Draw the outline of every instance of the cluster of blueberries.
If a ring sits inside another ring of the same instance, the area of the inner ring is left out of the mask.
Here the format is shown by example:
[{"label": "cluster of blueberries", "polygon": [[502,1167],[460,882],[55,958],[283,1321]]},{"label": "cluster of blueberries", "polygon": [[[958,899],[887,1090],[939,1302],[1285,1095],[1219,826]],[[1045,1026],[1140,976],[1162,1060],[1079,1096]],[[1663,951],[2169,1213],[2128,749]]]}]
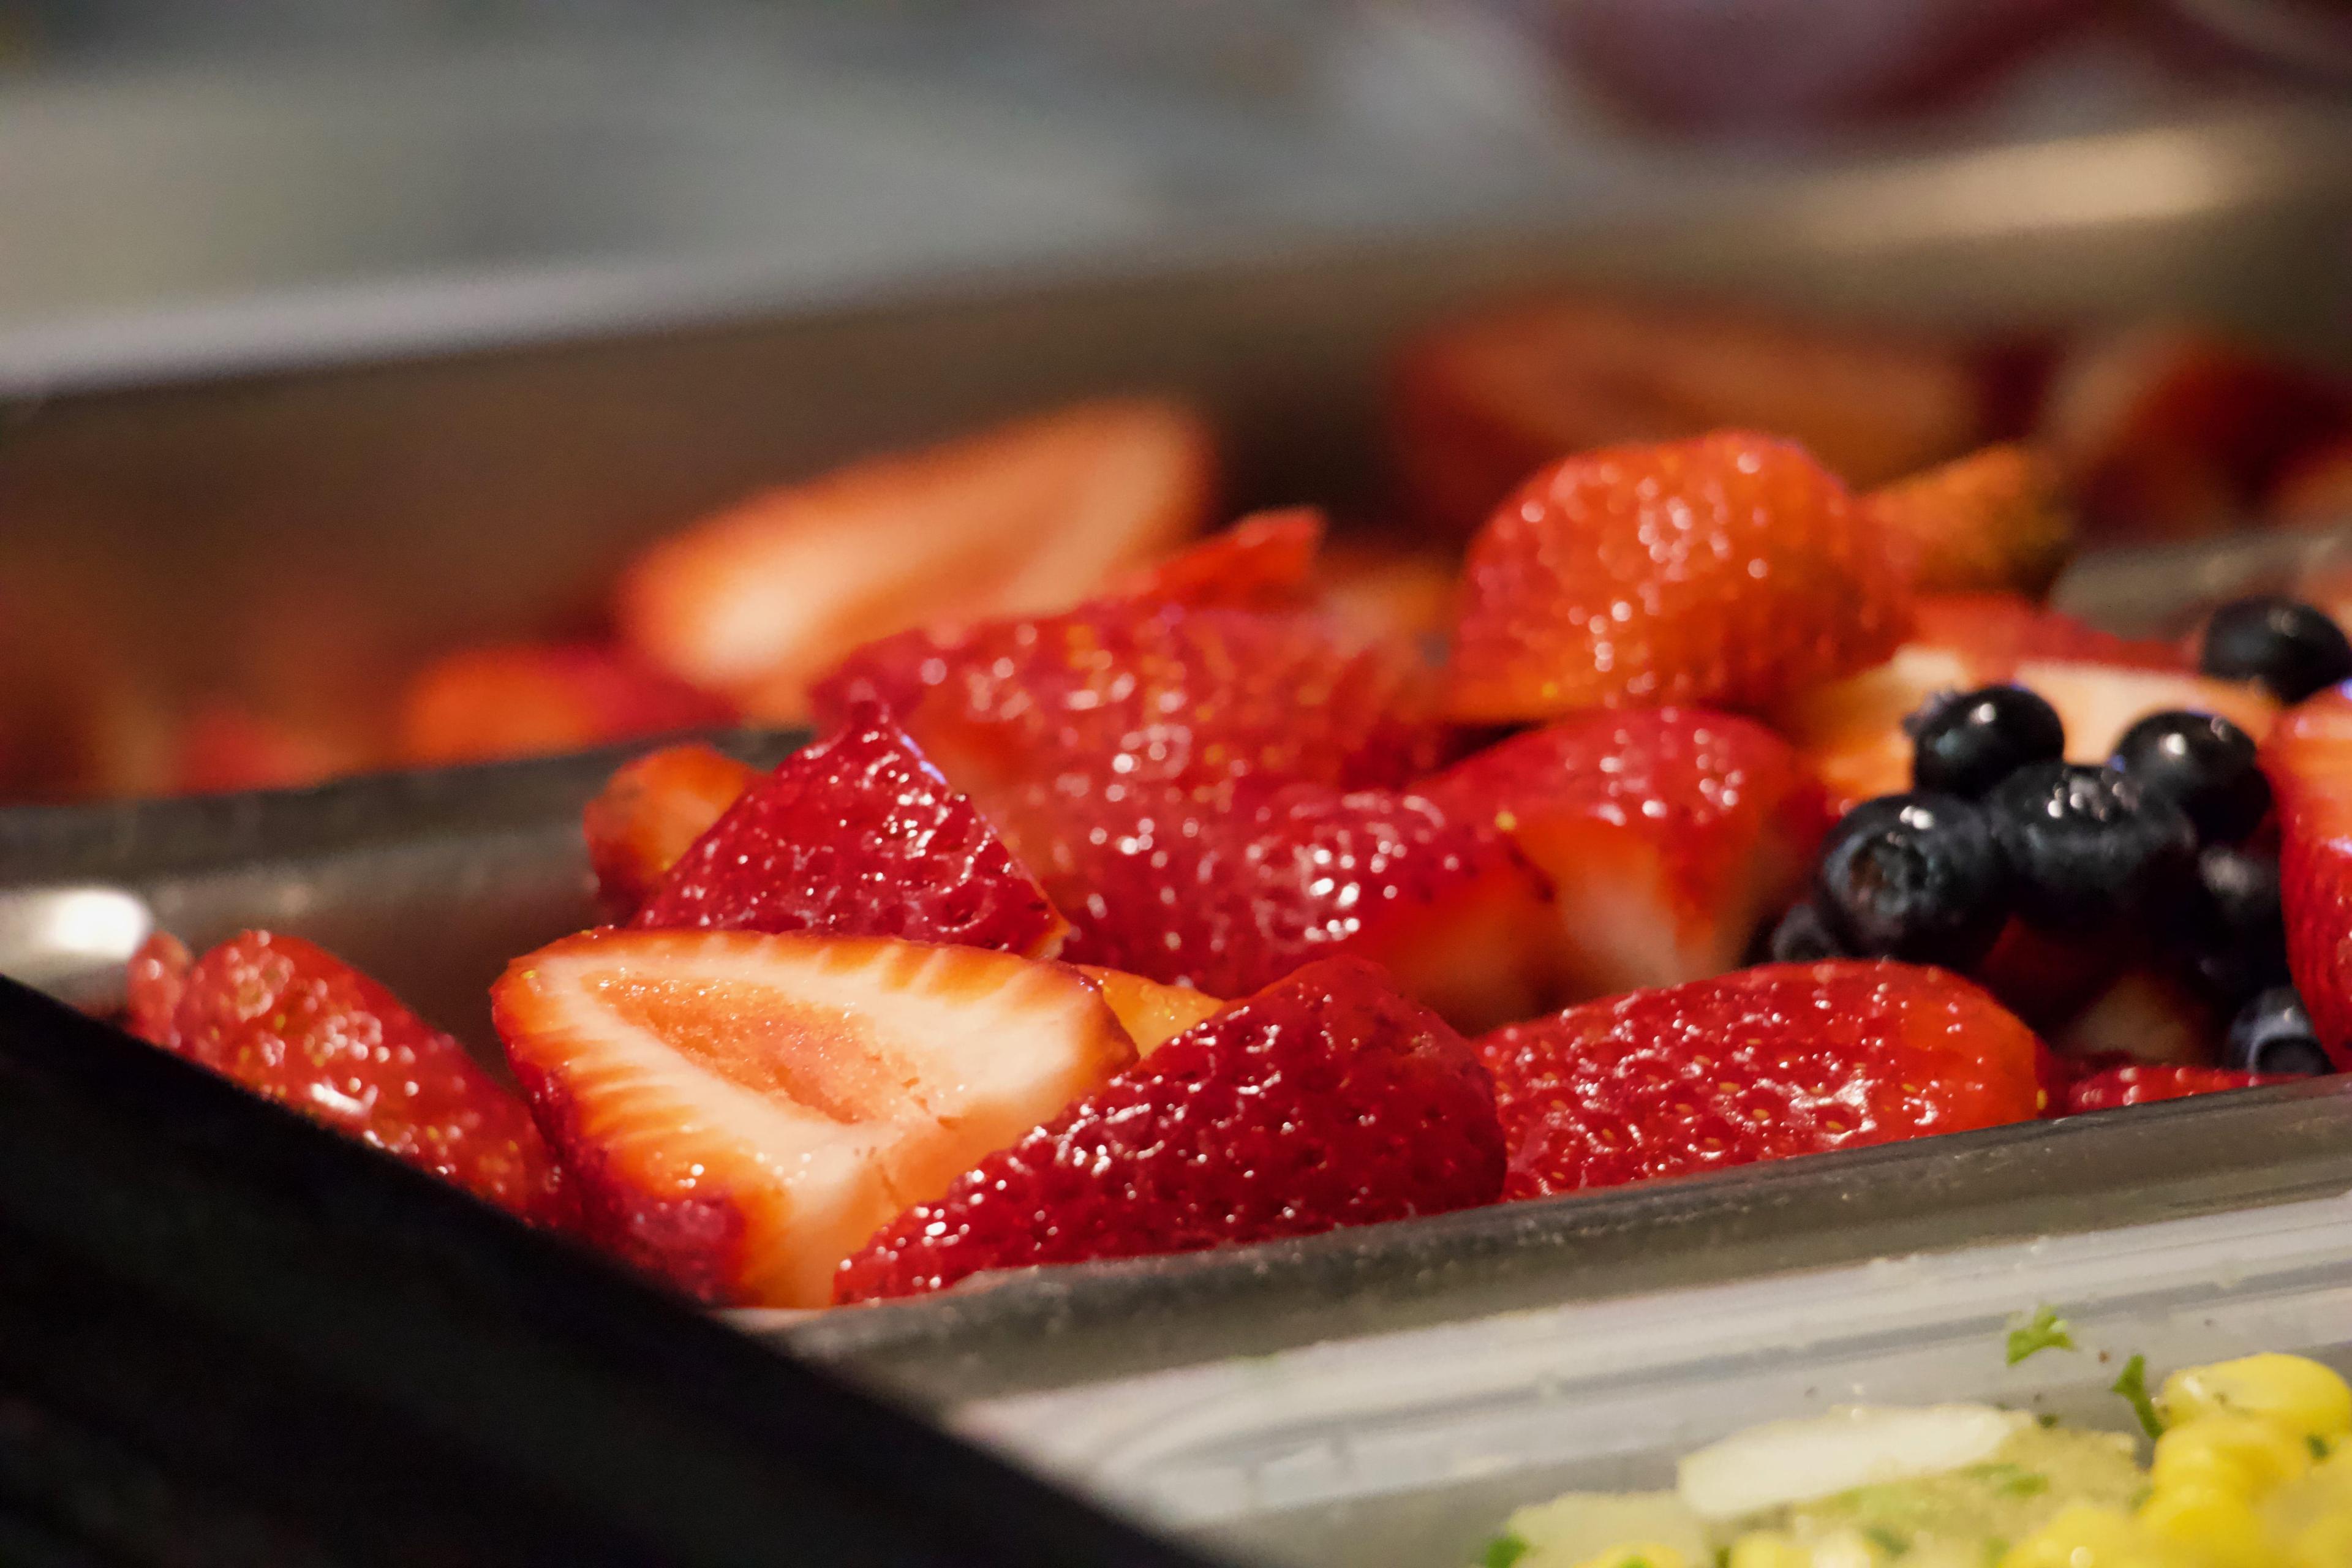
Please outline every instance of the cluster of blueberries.
[{"label": "cluster of blueberries", "polygon": [[[1914,743],[1913,791],[1859,804],[1826,837],[1815,867],[1811,900],[1793,909],[1770,935],[1770,955],[1780,962],[1867,954],[1968,971],[1986,955],[2012,914],[2040,931],[2093,941],[2144,931],[2173,953],[2217,1006],[2232,1016],[2223,1066],[2264,1073],[2316,1074],[2330,1068],[2287,973],[2277,855],[2247,845],[2272,806],[2252,738],[2226,718],[2189,711],[2158,712],[2132,725],[2104,766],[2067,763],[2060,715],[2032,689],[2004,685],[1937,697],[1905,722]],[[2326,613],[2298,601],[2263,596],[2219,608],[2208,624],[2200,667],[2210,676],[2258,682],[2289,704],[2352,677],[2352,642]]]}]

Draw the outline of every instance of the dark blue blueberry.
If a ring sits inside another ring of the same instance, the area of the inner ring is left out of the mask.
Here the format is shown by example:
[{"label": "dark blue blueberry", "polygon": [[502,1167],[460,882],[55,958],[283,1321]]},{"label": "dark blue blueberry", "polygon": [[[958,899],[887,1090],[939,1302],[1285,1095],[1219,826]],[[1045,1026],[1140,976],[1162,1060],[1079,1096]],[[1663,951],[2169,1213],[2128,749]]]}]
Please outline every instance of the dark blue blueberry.
[{"label": "dark blue blueberry", "polygon": [[1966,969],[1990,950],[2010,911],[2002,861],[1982,813],[1971,804],[1950,795],[1914,793],[1869,800],[1849,811],[1823,842],[1815,872],[1813,903],[1830,935],[1849,952]]},{"label": "dark blue blueberry", "polygon": [[1801,903],[1791,908],[1771,930],[1767,951],[1768,959],[1775,963],[1811,963],[1853,956],[1849,949],[1832,933],[1816,908],[1809,903]]},{"label": "dark blue blueberry", "polygon": [[1915,790],[1943,793],[1971,800],[1979,798],[2025,763],[2060,758],[2064,749],[2064,730],[2059,715],[2048,702],[2028,689],[2012,685],[1998,685],[1937,698],[1906,721],[1905,727],[1914,741],[1913,783]]},{"label": "dark blue blueberry", "polygon": [[2258,596],[2235,601],[2217,608],[2207,624],[2200,660],[2202,672],[2222,679],[2260,682],[2282,701],[2294,703],[2326,687],[2352,678],[2352,643],[2328,615],[2308,604],[2279,596]]},{"label": "dark blue blueberry", "polygon": [[2186,816],[2168,798],[2146,792],[2126,773],[2111,769],[2048,762],[2030,764],[2009,776],[1984,802],[1990,829],[2012,879],[2017,913],[2032,924],[2055,930],[2087,922],[2145,921],[2159,917],[2193,886],[2197,846],[2194,829]]},{"label": "dark blue blueberry", "polygon": [[2278,986],[2264,991],[2247,1003],[2230,1026],[2224,1049],[2224,1065],[2235,1069],[2278,1075],[2315,1076],[2333,1071],[2332,1064],[2321,1045],[2297,993],[2290,986]]},{"label": "dark blue blueberry", "polygon": [[2119,740],[2111,761],[2149,792],[2168,795],[2189,817],[2205,843],[2232,844],[2251,834],[2271,808],[2269,784],[2256,763],[2256,743],[2243,730],[2220,715],[2174,710],[2152,714],[2135,722]]},{"label": "dark blue blueberry", "polygon": [[2199,855],[2197,883],[2169,913],[2164,926],[2200,988],[2216,1005],[2232,1012],[2259,991],[2288,982],[2278,864],[2275,857],[2215,845]]}]

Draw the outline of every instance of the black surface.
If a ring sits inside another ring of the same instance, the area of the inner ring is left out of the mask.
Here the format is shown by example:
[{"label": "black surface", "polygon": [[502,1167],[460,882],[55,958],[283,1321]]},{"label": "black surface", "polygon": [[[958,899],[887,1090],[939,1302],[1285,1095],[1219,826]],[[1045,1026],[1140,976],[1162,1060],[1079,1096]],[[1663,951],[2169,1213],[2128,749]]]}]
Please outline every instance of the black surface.
[{"label": "black surface", "polygon": [[0,982],[0,1561],[14,1564],[824,1564],[1196,1565],[1201,1560],[1165,1545],[468,1198],[10,982]]}]

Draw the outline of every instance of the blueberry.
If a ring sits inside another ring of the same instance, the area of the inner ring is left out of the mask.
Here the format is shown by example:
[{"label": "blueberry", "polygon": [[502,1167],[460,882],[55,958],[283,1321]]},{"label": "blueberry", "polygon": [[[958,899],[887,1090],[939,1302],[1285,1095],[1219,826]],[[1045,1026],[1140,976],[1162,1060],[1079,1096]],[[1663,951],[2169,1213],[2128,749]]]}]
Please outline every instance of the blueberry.
[{"label": "blueberry", "polygon": [[2207,624],[2200,663],[2203,673],[2223,679],[2259,681],[2282,701],[2294,703],[2324,688],[2352,678],[2352,644],[2327,614],[2305,603],[2277,596],[2258,596],[2234,601],[2217,609]]},{"label": "blueberry", "polygon": [[2181,807],[2206,843],[2233,843],[2250,834],[2271,808],[2271,790],[2256,762],[2256,743],[2243,730],[2221,716],[2172,710],[2149,715],[2134,723],[2118,741],[2112,761],[2149,792],[2165,795]]},{"label": "blueberry", "polygon": [[2048,762],[2029,764],[1998,785],[1984,804],[1991,832],[2013,880],[2017,911],[2027,921],[2046,928],[2158,916],[2192,884],[2197,839],[2188,817],[2168,798],[2143,791],[2127,774],[2105,768]]},{"label": "blueberry", "polygon": [[1772,929],[1766,952],[1770,963],[1811,963],[1852,956],[1845,945],[1831,931],[1816,907],[1809,903],[1801,903],[1790,909]]},{"label": "blueberry", "polygon": [[2260,990],[2284,984],[2288,978],[2278,865],[2275,858],[2219,845],[2203,850],[2199,857],[2197,883],[2164,921],[2200,990],[2217,1005],[2232,1012]]},{"label": "blueberry", "polygon": [[2223,1064],[2234,1069],[2280,1075],[2315,1076],[2333,1071],[2333,1066],[2317,1037],[2299,995],[2291,986],[2279,986],[2263,991],[2246,1005],[2231,1024],[2224,1048]]},{"label": "blueberry", "polygon": [[2009,911],[2004,867],[1982,813],[1970,803],[1945,795],[1915,793],[1871,799],[1849,811],[1825,839],[1814,874],[1814,903],[1828,931],[1847,952],[1964,969],[1982,957],[1997,937]]},{"label": "blueberry", "polygon": [[1905,728],[1914,740],[1913,787],[1976,800],[2024,763],[2059,758],[2064,748],[2064,730],[2059,715],[2048,702],[2024,687],[1997,685],[1937,699],[1906,721]]}]

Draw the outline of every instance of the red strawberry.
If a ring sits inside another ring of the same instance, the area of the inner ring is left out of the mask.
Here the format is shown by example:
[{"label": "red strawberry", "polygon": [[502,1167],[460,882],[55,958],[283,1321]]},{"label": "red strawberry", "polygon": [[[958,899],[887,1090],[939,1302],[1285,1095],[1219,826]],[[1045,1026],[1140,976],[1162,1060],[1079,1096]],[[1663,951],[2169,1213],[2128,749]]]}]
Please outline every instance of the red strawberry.
[{"label": "red strawberry", "polygon": [[1524,477],[1565,454],[1622,443],[1675,439],[1728,426],[1776,431],[1802,443],[1853,486],[1874,486],[1959,454],[1984,439],[1985,384],[1969,353],[1957,343],[1813,323],[1790,324],[1683,304],[1567,299],[1511,306],[1440,327],[1411,346],[1397,366],[1391,399],[1393,433],[1407,492],[1423,514],[1441,526],[1470,532]]},{"label": "red strawberry", "polygon": [[1669,709],[1583,715],[1507,741],[1462,763],[1422,788],[1457,818],[1494,825],[1550,880],[1571,995],[1581,997],[1673,984],[1722,973],[1738,963],[1759,921],[1790,901],[1827,820],[1820,791],[1786,741],[1752,721],[1703,710]]},{"label": "red strawberry", "polygon": [[186,966],[186,950],[168,938],[153,939],[132,963],[130,1012],[133,1031],[260,1094],[457,1184],[533,1223],[562,1226],[572,1222],[575,1200],[522,1102],[472,1058],[457,1040],[425,1025],[382,986],[308,942],[261,931],[236,935]]},{"label": "red strawberry", "polygon": [[1425,770],[1437,756],[1441,734],[1423,711],[1423,671],[1388,647],[1350,648],[1318,616],[1127,601],[1099,603],[1044,619],[987,622],[957,637],[909,634],[862,648],[817,688],[819,714],[835,720],[859,700],[877,700],[892,710],[951,780],[996,805],[994,791],[1013,781],[1045,781],[1065,773],[1133,783],[1308,780],[1350,787],[1399,783]]},{"label": "red strawberry", "polygon": [[1075,928],[1064,956],[1223,995],[1247,994],[1315,959],[1345,952],[1390,966],[1401,989],[1444,1015],[1475,1027],[1528,1014],[1548,999],[1551,918],[1539,884],[1503,839],[1415,795],[1297,784],[1259,792],[1112,784],[1093,795],[1053,798],[1040,813],[1005,818],[1019,853],[1036,869]]},{"label": "red strawberry", "polygon": [[1453,625],[1459,565],[1452,557],[1429,550],[1423,542],[1358,536],[1329,545],[1319,558],[1317,574],[1318,608],[1350,641],[1366,644],[1381,641],[1423,651],[1431,663],[1441,663]]},{"label": "red strawberry", "polygon": [[1294,605],[1302,598],[1326,531],[1326,521],[1319,508],[1299,507],[1254,513],[1169,559],[1113,583],[1102,596],[1169,600],[1196,605],[1277,608]]},{"label": "red strawberry", "polygon": [[1223,1010],[960,1178],[945,1194],[903,1213],[841,1268],[835,1296],[843,1303],[940,1289],[981,1270],[1206,1249],[1492,1203],[1502,1180],[1503,1146],[1486,1076],[1465,1043],[1433,1015],[1400,997],[1373,966],[1337,958],[1315,964]]},{"label": "red strawberry", "polygon": [[1190,987],[1165,984],[1120,971],[1089,965],[1078,965],[1080,971],[1095,983],[1140,1055],[1147,1057],[1168,1040],[1181,1035],[1226,1005],[1223,1000]]},{"label": "red strawberry", "polygon": [[772,774],[751,784],[656,882],[631,923],[641,929],[696,927],[895,937],[1051,956],[1067,928],[1034,879],[1020,867],[971,799],[952,790],[912,742],[877,707],[854,712],[847,728],[786,758]]},{"label": "red strawberry", "polygon": [[946,1193],[960,1172],[1016,1139],[1133,1061],[1134,1049],[1093,984],[1070,968],[992,952],[895,941],[737,931],[603,931],[572,937],[515,961],[492,990],[494,1018],[540,1123],[574,1176],[588,1236],[624,1258],[710,1302],[793,1307],[825,1305],[840,1261],[898,1212]]},{"label": "red strawberry", "polygon": [[1547,1018],[1503,1028],[1475,1043],[1492,1074],[1512,1157],[1506,1197],[1531,1197],[2031,1119],[2041,1108],[2034,1035],[1975,985],[1946,972],[1883,962],[1837,962],[1770,965],[1713,979],[1583,1005]]},{"label": "red strawberry", "polygon": [[2055,472],[2039,454],[2021,445],[1997,445],[1872,491],[1860,499],[1871,517],[1904,545],[1914,589],[1925,593],[2012,590],[2037,595],[2046,590],[2073,551],[2074,523],[2059,498]]},{"label": "red strawberry", "polygon": [[172,769],[173,789],[186,793],[215,793],[301,786],[359,769],[368,762],[367,749],[349,740],[258,714],[230,703],[214,702],[198,707],[179,727]]},{"label": "red strawberry", "polygon": [[2281,832],[2282,891],[2291,973],[2321,1039],[2340,1069],[2352,1069],[2352,692],[2337,688],[2310,699],[2284,714],[2264,747],[2263,763],[2273,787]]},{"label": "red strawberry", "polygon": [[2287,525],[2336,525],[2352,517],[2352,428],[2296,457],[2279,477],[2266,499],[2264,510],[2268,518]]},{"label": "red strawberry", "polygon": [[2071,1083],[2064,1093],[2063,1114],[2071,1115],[2289,1081],[2286,1078],[2200,1066],[2133,1064],[2108,1068]]},{"label": "red strawberry", "polygon": [[583,811],[583,831],[604,907],[616,921],[625,921],[641,904],[653,885],[760,775],[754,767],[698,742],[650,752],[618,769]]},{"label": "red strawberry", "polygon": [[1690,703],[1761,709],[1888,656],[1905,631],[1907,593],[1888,546],[1836,479],[1793,444],[1726,431],[1682,442],[1589,452],[1541,470],[1498,510],[1471,544],[1452,673],[1453,716],[1477,722],[1538,720],[1584,708]]},{"label": "red strawberry", "polygon": [[413,679],[400,700],[400,755],[410,763],[442,763],[552,753],[653,734],[729,724],[734,717],[730,705],[619,652],[585,645],[518,645],[465,650],[433,663]]},{"label": "red strawberry", "polygon": [[700,687],[732,693],[753,717],[773,722],[806,719],[808,681],[857,645],[922,623],[1057,609],[1094,591],[1108,574],[1158,555],[1206,526],[1215,464],[1212,437],[1195,413],[1170,402],[1118,400],[1076,405],[916,452],[880,457],[755,496],[648,549],[622,577],[617,615],[628,642],[657,665]]},{"label": "red strawberry", "polygon": [[2130,1061],[2157,1066],[2197,1066],[2211,1062],[2219,1054],[2227,1020],[2179,974],[2168,968],[2126,967],[2053,1034],[2050,1044],[2056,1052],[2071,1059]]}]

